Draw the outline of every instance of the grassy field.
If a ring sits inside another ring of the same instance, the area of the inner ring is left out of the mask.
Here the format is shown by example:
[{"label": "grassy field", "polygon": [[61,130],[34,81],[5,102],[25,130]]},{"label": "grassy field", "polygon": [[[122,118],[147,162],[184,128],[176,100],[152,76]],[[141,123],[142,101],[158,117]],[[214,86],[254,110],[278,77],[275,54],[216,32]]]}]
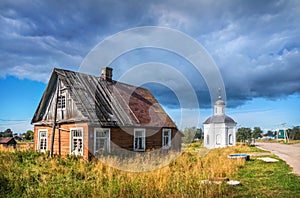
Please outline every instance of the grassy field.
[{"label": "grassy field", "polygon": [[[233,187],[232,195],[235,197],[296,197],[300,197],[300,178],[295,175],[291,173],[291,169],[288,167],[284,161],[280,160],[276,163],[267,163],[260,160],[253,159],[247,162],[246,166],[241,168],[232,178],[240,181],[243,184],[234,188]],[[275,155],[271,157],[276,158]]]},{"label": "grassy field", "polygon": [[[289,174],[291,170],[283,161],[271,164],[262,162],[252,157],[250,161],[228,159],[228,154],[235,153],[245,153],[260,152],[257,148],[242,146],[238,146],[230,148],[211,150],[206,154],[199,143],[194,143],[179,157],[167,166],[153,171],[145,172],[132,172],[122,171],[108,166],[100,161],[95,160],[89,162],[82,159],[70,156],[62,158],[59,157],[49,158],[45,155],[28,150],[26,151],[0,150],[0,197],[118,197],[275,197],[300,197],[300,179],[293,174]],[[214,184],[204,183],[201,181],[217,177],[225,177],[240,181],[242,185],[238,186],[230,186],[224,183],[220,184]]]}]

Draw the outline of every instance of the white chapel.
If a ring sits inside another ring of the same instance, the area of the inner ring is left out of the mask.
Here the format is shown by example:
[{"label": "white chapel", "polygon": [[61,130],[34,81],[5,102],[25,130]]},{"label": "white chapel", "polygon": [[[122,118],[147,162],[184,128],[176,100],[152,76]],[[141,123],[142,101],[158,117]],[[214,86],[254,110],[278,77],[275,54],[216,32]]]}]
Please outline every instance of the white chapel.
[{"label": "white chapel", "polygon": [[222,99],[220,93],[218,99],[214,104],[213,116],[210,117],[203,123],[204,127],[204,146],[209,149],[218,148],[229,146],[233,146],[236,145],[236,122],[230,117],[225,114],[226,106],[225,102]]}]

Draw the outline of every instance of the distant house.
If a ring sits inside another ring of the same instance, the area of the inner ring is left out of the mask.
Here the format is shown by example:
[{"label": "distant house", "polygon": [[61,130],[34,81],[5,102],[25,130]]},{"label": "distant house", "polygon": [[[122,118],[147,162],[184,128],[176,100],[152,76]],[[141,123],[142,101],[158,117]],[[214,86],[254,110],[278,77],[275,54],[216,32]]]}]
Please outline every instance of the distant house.
[{"label": "distant house", "polygon": [[178,130],[175,124],[163,109],[151,93],[147,89],[130,85],[112,80],[112,68],[103,67],[101,76],[96,76],[55,68],[48,83],[47,87],[37,108],[32,120],[32,124],[34,124],[34,145],[36,150],[43,152],[53,149],[53,153],[61,155],[72,154],[87,157],[103,152],[112,153],[122,150],[144,152],[144,151],[161,149],[168,150],[181,150],[181,134]]},{"label": "distant house", "polygon": [[10,147],[8,146],[13,147],[15,148],[17,143],[13,137],[7,137],[3,138],[0,138],[0,145],[4,146],[5,147]]},{"label": "distant house", "polygon": [[17,141],[21,141],[25,140],[21,137],[17,135],[13,137],[15,138],[14,139]]}]

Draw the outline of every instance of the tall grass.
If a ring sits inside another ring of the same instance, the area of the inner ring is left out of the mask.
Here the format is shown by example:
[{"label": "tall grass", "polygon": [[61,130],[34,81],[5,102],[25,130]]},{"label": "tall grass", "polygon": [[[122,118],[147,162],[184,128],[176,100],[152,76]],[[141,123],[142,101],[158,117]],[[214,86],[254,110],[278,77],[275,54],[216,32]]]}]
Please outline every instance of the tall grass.
[{"label": "tall grass", "polygon": [[[0,197],[70,197],[74,197],[78,196],[83,197],[220,197],[230,195],[230,190],[226,185],[206,184],[200,181],[215,177],[231,177],[239,168],[244,166],[245,161],[228,159],[227,155],[233,152],[247,152],[248,147],[240,146],[230,148],[210,150],[204,157],[197,152],[185,152],[169,164],[159,169],[153,171],[143,172],[134,172],[122,171],[107,165],[99,160],[86,161],[82,159],[73,156],[48,158],[47,155],[35,152],[31,150],[23,151],[10,151],[0,150]],[[116,167],[125,162],[110,157],[110,162],[114,162]],[[152,163],[152,161],[142,161],[145,163]]]}]

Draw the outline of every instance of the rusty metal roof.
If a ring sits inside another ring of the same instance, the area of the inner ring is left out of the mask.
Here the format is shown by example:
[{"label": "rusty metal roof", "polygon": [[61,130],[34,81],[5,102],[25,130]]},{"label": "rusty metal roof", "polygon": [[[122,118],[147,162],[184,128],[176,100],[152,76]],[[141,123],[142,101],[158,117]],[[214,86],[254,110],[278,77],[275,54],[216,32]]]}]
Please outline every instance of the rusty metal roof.
[{"label": "rusty metal roof", "polygon": [[110,81],[102,80],[96,76],[55,68],[52,73],[51,77],[38,107],[32,120],[32,124],[42,121],[43,117],[47,110],[46,107],[48,102],[51,102],[51,97],[56,88],[56,83],[58,79],[65,85],[70,93],[70,95],[77,107],[86,118],[88,122],[95,123],[100,123],[101,126],[136,126],[159,127],[168,127],[177,128],[175,124],[147,88],[138,87],[115,81]]},{"label": "rusty metal roof", "polygon": [[6,144],[10,142],[12,139],[15,143],[15,141],[13,137],[7,137],[5,138],[0,138],[0,144]]}]

